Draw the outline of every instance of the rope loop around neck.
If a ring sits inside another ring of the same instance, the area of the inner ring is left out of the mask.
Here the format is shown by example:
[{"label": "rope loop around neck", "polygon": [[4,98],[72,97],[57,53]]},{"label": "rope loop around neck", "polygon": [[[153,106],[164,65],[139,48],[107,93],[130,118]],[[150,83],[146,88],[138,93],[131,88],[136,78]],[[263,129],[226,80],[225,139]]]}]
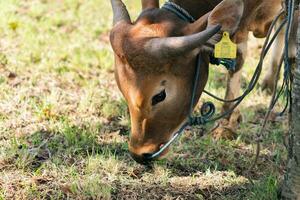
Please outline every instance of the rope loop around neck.
[{"label": "rope loop around neck", "polygon": [[168,1],[162,6],[162,10],[163,9],[167,10],[173,13],[179,17],[181,19],[187,22],[192,23],[196,21],[192,15],[190,13],[180,6],[173,2]]}]

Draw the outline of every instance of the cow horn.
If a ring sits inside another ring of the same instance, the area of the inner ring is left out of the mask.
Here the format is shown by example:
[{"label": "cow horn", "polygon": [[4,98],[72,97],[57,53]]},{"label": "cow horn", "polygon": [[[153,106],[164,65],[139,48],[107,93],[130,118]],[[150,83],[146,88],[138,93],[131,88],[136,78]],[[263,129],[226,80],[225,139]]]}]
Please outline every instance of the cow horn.
[{"label": "cow horn", "polygon": [[128,23],[131,23],[130,17],[125,5],[124,4],[121,0],[111,0],[111,3],[113,11],[113,25],[114,25],[121,21],[124,21]]},{"label": "cow horn", "polygon": [[197,48],[204,44],[214,35],[220,31],[221,27],[220,25],[214,25],[216,26],[211,26],[209,27],[205,30],[201,32],[194,34],[186,36],[175,37],[161,38],[154,38],[149,40],[145,45],[145,51],[151,55],[156,57],[159,58],[163,57],[165,58],[172,57],[184,54]]},{"label": "cow horn", "polygon": [[144,10],[152,8],[159,8],[159,0],[142,0],[142,10]]}]

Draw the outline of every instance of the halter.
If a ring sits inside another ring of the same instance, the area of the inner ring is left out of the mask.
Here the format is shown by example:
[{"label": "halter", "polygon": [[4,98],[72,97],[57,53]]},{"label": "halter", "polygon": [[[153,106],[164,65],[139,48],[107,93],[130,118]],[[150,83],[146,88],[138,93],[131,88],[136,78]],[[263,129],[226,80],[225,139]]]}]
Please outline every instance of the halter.
[{"label": "halter", "polygon": [[149,161],[157,157],[163,153],[172,143],[184,133],[185,128],[189,126],[204,125],[209,122],[211,117],[215,114],[215,109],[216,111],[214,104],[210,102],[207,102],[203,104],[200,110],[201,114],[201,116],[195,117],[193,117],[193,106],[195,102],[196,91],[197,91],[200,74],[201,58],[199,54],[197,57],[196,72],[193,84],[193,88],[191,101],[188,120],[186,120],[178,131],[174,133],[172,138],[157,151],[157,152],[146,157]]},{"label": "halter", "polygon": [[175,3],[173,2],[167,1],[169,2],[167,2],[163,5],[161,9],[167,10],[173,13],[183,20],[187,22],[192,23],[196,21],[193,16],[189,14],[186,10]]},{"label": "halter", "polygon": [[[214,114],[216,109],[213,103],[209,102],[204,103],[200,110],[201,114],[202,115],[197,117],[193,117],[193,110],[194,110],[193,106],[195,103],[195,99],[200,75],[201,59],[200,55],[197,56],[196,72],[193,83],[192,94],[191,102],[190,107],[188,119],[186,120],[178,131],[173,134],[173,137],[156,152],[146,157],[149,161],[157,157],[163,153],[175,140],[181,136],[186,128],[186,127],[190,126],[201,125],[205,125],[210,119]],[[162,7],[162,9],[167,10],[173,13],[179,17],[181,19],[187,22],[191,23],[196,21],[187,11],[178,5],[172,2],[168,1]]]}]

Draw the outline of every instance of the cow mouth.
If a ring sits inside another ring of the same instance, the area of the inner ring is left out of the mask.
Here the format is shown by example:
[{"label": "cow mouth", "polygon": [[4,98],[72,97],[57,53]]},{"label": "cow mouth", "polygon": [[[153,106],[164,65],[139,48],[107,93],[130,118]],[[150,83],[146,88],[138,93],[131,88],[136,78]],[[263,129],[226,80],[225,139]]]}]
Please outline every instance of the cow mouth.
[{"label": "cow mouth", "polygon": [[[168,147],[159,155],[158,159],[164,157],[169,151],[169,147]],[[162,149],[166,144],[167,142],[163,143],[162,142],[159,146],[159,149],[158,150]]]},{"label": "cow mouth", "polygon": [[[169,150],[169,147],[167,148],[160,154],[159,158],[160,158],[167,154]],[[166,143],[162,143],[159,148],[159,151],[162,147],[163,148]]]},{"label": "cow mouth", "polygon": [[153,156],[156,152],[161,151],[161,150],[165,145],[167,143],[161,143],[158,147],[157,151],[151,154],[144,154],[144,156],[148,162],[149,162],[162,159],[169,151],[169,147],[165,148],[162,152],[160,152],[158,156],[153,157]]},{"label": "cow mouth", "polygon": [[[167,147],[160,155],[158,158],[158,159],[164,157],[169,151],[170,147]],[[161,149],[164,145],[165,144],[162,144],[159,149]]]},{"label": "cow mouth", "polygon": [[171,144],[182,134],[184,129],[187,127],[187,123],[183,123],[178,127],[182,127],[177,130],[179,131],[174,132],[169,139],[169,140],[162,143],[158,146],[158,151],[150,155],[149,153],[149,160],[157,160],[165,156],[169,151]]},{"label": "cow mouth", "polygon": [[166,143],[161,143],[159,147],[160,150],[165,144]]},{"label": "cow mouth", "polygon": [[[150,153],[148,159],[151,160],[157,160],[165,156],[169,151],[171,143],[174,142],[174,139],[179,136],[178,132],[174,132],[176,133],[173,133],[169,140],[165,142],[161,143],[160,144],[158,147],[157,151],[155,153],[151,154]],[[157,154],[159,155],[156,155]]]}]

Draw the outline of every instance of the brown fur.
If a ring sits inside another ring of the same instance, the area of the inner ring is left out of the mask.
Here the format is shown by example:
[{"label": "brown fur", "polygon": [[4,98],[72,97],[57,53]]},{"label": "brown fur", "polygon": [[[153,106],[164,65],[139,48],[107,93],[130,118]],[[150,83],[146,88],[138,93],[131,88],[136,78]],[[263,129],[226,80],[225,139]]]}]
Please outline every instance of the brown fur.
[{"label": "brown fur", "polygon": [[[202,31],[208,26],[215,24],[222,24],[222,30],[230,31],[232,38],[238,45],[239,51],[237,59],[238,63],[237,70],[229,73],[227,85],[226,99],[232,99],[238,96],[240,85],[240,70],[244,62],[247,46],[248,32],[253,31],[256,36],[261,37],[265,36],[272,20],[281,8],[281,0],[174,0],[174,2],[181,6],[198,19],[195,23],[189,24],[179,19],[173,13],[155,8],[158,1],[149,1],[143,0],[143,12],[136,22],[132,24],[121,22],[114,27],[111,33],[111,41],[115,54],[116,65],[115,74],[118,85],[128,103],[131,117],[131,124],[132,128],[129,145],[129,149],[135,159],[139,162],[143,162],[145,158],[143,155],[153,153],[159,149],[161,144],[167,143],[173,133],[187,117],[189,107],[196,60],[196,56],[199,52],[202,59],[200,80],[196,97],[199,99],[207,81],[208,73],[209,49],[204,46],[187,53],[179,57],[171,57],[164,59],[156,59],[148,55],[144,49],[145,43],[155,37],[165,37],[178,36],[196,33]],[[154,106],[151,105],[151,98],[165,88],[167,95],[166,100]],[[228,117],[227,129],[232,129],[236,127],[238,117]],[[213,45],[218,37],[217,35],[208,42],[207,46]],[[224,104],[224,111],[230,108],[231,104]]]}]

